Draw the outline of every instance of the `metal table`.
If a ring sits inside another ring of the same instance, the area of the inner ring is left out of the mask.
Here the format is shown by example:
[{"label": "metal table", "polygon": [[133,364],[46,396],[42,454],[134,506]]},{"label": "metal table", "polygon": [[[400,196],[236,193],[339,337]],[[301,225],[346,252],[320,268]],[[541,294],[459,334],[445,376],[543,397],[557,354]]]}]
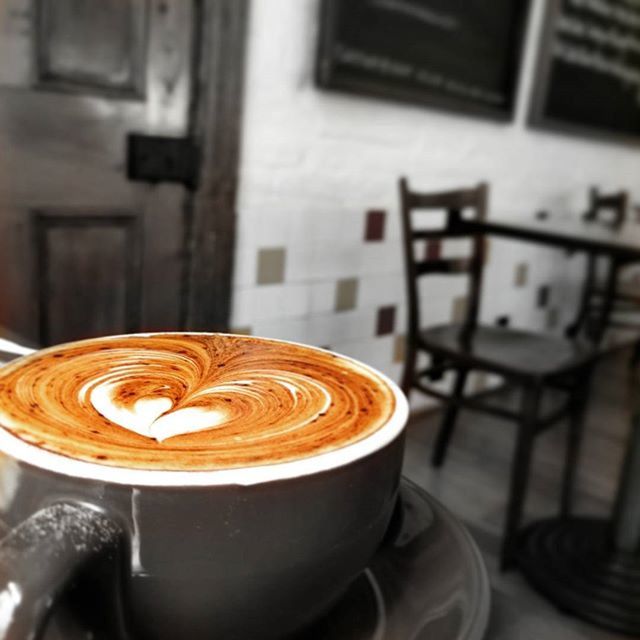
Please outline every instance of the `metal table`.
[{"label": "metal table", "polygon": [[568,216],[538,214],[519,218],[503,217],[488,218],[484,220],[470,220],[462,218],[460,224],[465,230],[482,233],[567,249],[606,256],[622,261],[640,261],[640,224],[633,222],[627,222],[621,225],[609,225]]},{"label": "metal table", "polygon": [[[612,520],[575,517],[549,519],[533,523],[522,532],[517,549],[518,564],[531,584],[561,608],[579,617],[618,632],[640,637],[640,402],[634,399],[636,406]],[[532,216],[522,219],[461,220],[460,226],[472,233],[482,233],[602,256],[609,259],[606,295],[600,320],[600,331],[596,338],[601,337],[611,310],[619,267],[630,262],[640,262],[640,224],[628,223],[615,227],[576,219]],[[640,384],[637,380],[632,391],[632,397],[640,397]]]},{"label": "metal table", "polygon": [[629,222],[615,225],[565,216],[550,216],[545,214],[520,218],[511,218],[501,217],[482,220],[469,220],[461,218],[459,222],[460,228],[463,232],[480,233],[529,242],[572,251],[580,252],[607,259],[607,270],[604,300],[597,322],[597,327],[592,336],[595,342],[599,342],[603,335],[610,316],[620,268],[626,264],[633,262],[640,262],[640,224]]}]

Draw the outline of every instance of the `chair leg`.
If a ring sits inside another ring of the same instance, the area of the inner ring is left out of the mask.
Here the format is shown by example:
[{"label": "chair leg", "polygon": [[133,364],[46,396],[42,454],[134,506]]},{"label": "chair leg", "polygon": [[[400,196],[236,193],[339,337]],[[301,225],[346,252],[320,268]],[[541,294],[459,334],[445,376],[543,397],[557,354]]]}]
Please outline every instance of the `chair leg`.
[{"label": "chair leg", "polygon": [[501,569],[506,570],[512,565],[515,538],[521,521],[529,476],[531,458],[541,395],[541,388],[538,384],[523,389],[520,424],[518,428],[515,452],[512,463],[510,487],[501,555]]},{"label": "chair leg", "polygon": [[433,452],[432,459],[433,466],[439,467],[443,464],[446,454],[449,442],[451,438],[459,408],[459,401],[463,395],[468,372],[467,370],[461,369],[457,371],[453,389],[450,400],[446,407]]},{"label": "chair leg", "polygon": [[566,328],[565,333],[566,337],[574,339],[583,328],[588,319],[593,288],[596,272],[596,258],[590,255],[587,258],[586,272],[581,294],[581,300],[578,313],[571,324]]},{"label": "chair leg", "polygon": [[576,469],[578,460],[583,431],[585,413],[589,391],[590,374],[588,373],[578,378],[571,400],[572,405],[569,423],[567,446],[563,476],[560,511],[563,518],[569,516],[572,508]]},{"label": "chair leg", "polygon": [[640,338],[634,342],[631,358],[629,362],[629,367],[632,371],[637,367],[640,362]]}]

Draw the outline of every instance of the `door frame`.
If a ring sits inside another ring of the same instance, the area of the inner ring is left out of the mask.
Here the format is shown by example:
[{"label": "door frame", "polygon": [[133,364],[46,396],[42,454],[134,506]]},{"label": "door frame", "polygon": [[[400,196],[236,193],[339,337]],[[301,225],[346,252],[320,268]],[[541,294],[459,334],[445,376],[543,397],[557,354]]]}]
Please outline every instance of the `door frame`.
[{"label": "door frame", "polygon": [[181,326],[188,330],[221,331],[228,330],[231,310],[233,263],[235,250],[236,218],[235,206],[238,183],[243,105],[243,93],[247,32],[250,0],[194,0],[194,29],[193,66],[194,74],[189,119],[189,133],[199,145],[201,156],[198,190],[187,194],[184,206],[184,258],[181,301]]}]

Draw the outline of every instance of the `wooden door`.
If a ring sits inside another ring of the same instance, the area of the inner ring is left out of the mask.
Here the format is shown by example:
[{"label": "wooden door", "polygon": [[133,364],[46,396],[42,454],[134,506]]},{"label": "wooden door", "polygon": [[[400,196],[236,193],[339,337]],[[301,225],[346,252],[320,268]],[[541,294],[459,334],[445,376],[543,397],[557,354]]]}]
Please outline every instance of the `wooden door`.
[{"label": "wooden door", "polygon": [[194,219],[188,208],[198,201],[182,184],[162,181],[153,183],[128,180],[127,153],[130,133],[175,138],[196,135],[193,121],[197,115],[193,82],[201,39],[202,3],[195,0],[3,0],[0,4],[0,327],[45,345],[87,336],[130,331],[174,329],[184,322],[185,288],[191,274],[185,262],[185,248],[191,232],[184,221]]}]

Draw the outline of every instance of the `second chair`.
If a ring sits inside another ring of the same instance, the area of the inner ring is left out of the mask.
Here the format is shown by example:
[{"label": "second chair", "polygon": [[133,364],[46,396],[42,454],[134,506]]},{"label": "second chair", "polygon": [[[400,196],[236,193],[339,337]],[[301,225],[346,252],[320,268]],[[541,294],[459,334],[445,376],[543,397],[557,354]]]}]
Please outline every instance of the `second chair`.
[{"label": "second chair", "polygon": [[[588,255],[580,307],[577,316],[567,330],[567,336],[584,335],[596,345],[602,340],[608,328],[630,329],[637,334],[640,329],[640,266],[636,263],[623,263],[601,260],[596,255]],[[629,194],[625,191],[606,194],[601,192],[596,188],[591,188],[589,196],[589,208],[582,218],[589,224],[611,227],[623,232],[624,226],[628,224]],[[634,361],[640,360],[640,341],[636,336],[634,354]],[[613,292],[608,291],[612,283],[615,288]]]}]

